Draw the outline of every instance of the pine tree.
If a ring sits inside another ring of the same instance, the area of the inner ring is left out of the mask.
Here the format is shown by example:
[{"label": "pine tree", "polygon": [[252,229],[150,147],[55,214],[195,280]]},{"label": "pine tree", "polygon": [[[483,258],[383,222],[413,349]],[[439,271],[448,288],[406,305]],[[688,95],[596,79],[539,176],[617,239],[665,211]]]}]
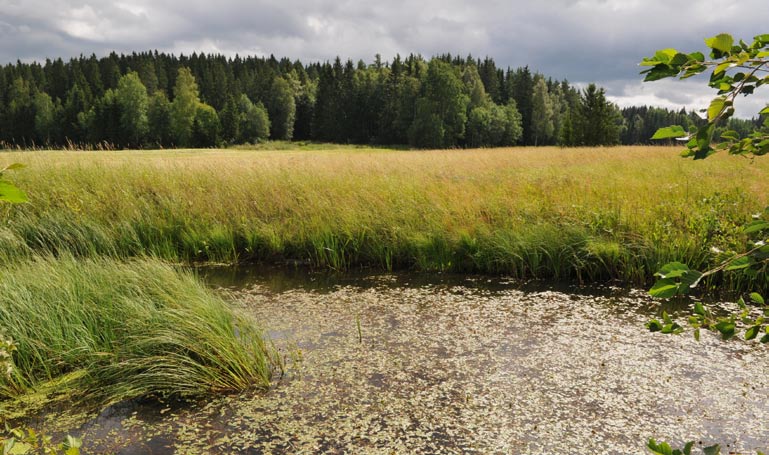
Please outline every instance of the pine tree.
[{"label": "pine tree", "polygon": [[529,145],[533,144],[532,118],[533,102],[532,98],[533,94],[533,78],[528,67],[520,68],[510,75],[512,79],[508,82],[511,90],[511,98],[515,100],[518,109],[521,115],[523,132],[521,140],[523,145]]},{"label": "pine tree", "polygon": [[542,76],[538,74],[535,78],[533,90],[532,99],[531,136],[534,145],[545,145],[550,143],[555,131],[554,122],[554,111],[550,95],[548,91],[547,84]]},{"label": "pine tree", "polygon": [[595,84],[591,84],[583,91],[580,116],[580,134],[581,142],[579,145],[591,146],[604,145],[613,145],[619,143],[619,123],[621,123],[621,118],[615,106],[606,100],[604,90],[597,88]]}]

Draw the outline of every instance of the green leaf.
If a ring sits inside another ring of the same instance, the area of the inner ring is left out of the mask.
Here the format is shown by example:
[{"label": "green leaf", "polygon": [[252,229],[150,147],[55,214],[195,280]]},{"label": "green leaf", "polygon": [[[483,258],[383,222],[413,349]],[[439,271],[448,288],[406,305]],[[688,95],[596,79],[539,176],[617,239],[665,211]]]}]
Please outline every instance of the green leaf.
[{"label": "green leaf", "polygon": [[691,270],[687,265],[680,262],[671,262],[663,265],[660,269],[655,275],[663,279],[668,278],[672,278],[681,277],[687,272]]},{"label": "green leaf", "polygon": [[[8,454],[14,445],[15,443],[15,439],[16,438],[12,437],[2,441],[2,443],[3,455],[8,455]],[[6,425],[6,431],[8,431],[7,424]]]},{"label": "green leaf", "polygon": [[670,63],[675,56],[680,53],[676,49],[670,48],[659,50],[655,53],[655,60],[662,63]]},{"label": "green leaf", "polygon": [[683,328],[678,324],[674,322],[667,324],[662,327],[661,333],[666,334],[680,334],[683,330]]},{"label": "green leaf", "polygon": [[755,232],[761,231],[769,228],[769,222],[762,220],[755,220],[743,227],[743,233],[748,234]]},{"label": "green leaf", "polygon": [[683,454],[686,455],[691,455],[691,451],[693,447],[694,443],[694,441],[688,441],[683,450]]},{"label": "green leaf", "polygon": [[736,141],[740,140],[739,134],[735,131],[733,130],[729,130],[724,132],[720,136],[722,140],[727,140]]},{"label": "green leaf", "polygon": [[655,455],[672,455],[672,448],[667,443],[663,442],[657,443],[654,439],[650,439],[647,444],[647,448]]},{"label": "green leaf", "polygon": [[769,106],[767,106],[759,112],[759,115],[764,115],[769,114]]},{"label": "green leaf", "polygon": [[756,338],[760,331],[761,327],[760,325],[755,325],[746,330],[745,335],[745,340],[747,341],[752,340]]},{"label": "green leaf", "polygon": [[706,455],[720,455],[721,449],[720,450],[720,445],[717,444],[715,445],[703,448],[703,453]]},{"label": "green leaf", "polygon": [[650,332],[658,332],[662,330],[663,326],[661,322],[655,319],[654,319],[650,321],[646,324],[646,326]]},{"label": "green leaf", "polygon": [[711,139],[714,129],[714,123],[710,123],[697,131],[695,138],[686,146],[694,149],[694,159],[697,160],[704,159],[716,152],[710,147]]},{"label": "green leaf", "polygon": [[726,103],[726,99],[722,97],[717,97],[711,101],[711,103],[707,111],[708,117],[708,121],[711,122],[717,118],[723,111],[725,107]]},{"label": "green leaf", "polygon": [[666,127],[658,129],[652,137],[651,139],[654,140],[686,137],[690,134],[682,127],[677,125],[673,125],[675,126]]},{"label": "green leaf", "polygon": [[699,327],[695,329],[693,334],[696,341],[700,341],[700,329]]},{"label": "green leaf", "polygon": [[728,34],[720,34],[714,37],[705,39],[705,43],[709,48],[717,50],[724,53],[730,52],[733,45],[734,40],[732,36]]},{"label": "green leaf", "polygon": [[765,303],[764,299],[763,298],[760,294],[754,292],[750,294],[750,299],[755,303],[760,305],[764,305]]},{"label": "green leaf", "polygon": [[674,280],[670,278],[665,278],[657,281],[649,291],[650,295],[657,298],[671,298],[677,295],[679,287],[678,283]]},{"label": "green leaf", "polygon": [[769,343],[769,334],[765,334],[760,340],[760,342],[765,344],[768,343]]},{"label": "green leaf", "polygon": [[70,449],[78,449],[82,447],[82,439],[67,434],[65,442],[65,446]]},{"label": "green leaf", "polygon": [[722,73],[732,65],[732,62],[727,61],[717,65],[713,72],[714,75],[718,75],[718,74]]},{"label": "green leaf", "polygon": [[723,339],[727,340],[734,336],[735,330],[735,325],[733,321],[727,320],[722,320],[716,324],[715,327],[721,334]]},{"label": "green leaf", "polygon": [[700,302],[696,302],[694,308],[694,313],[699,315],[704,316],[706,315],[706,311],[703,304]]},{"label": "green leaf", "polygon": [[3,201],[13,203],[21,203],[28,202],[28,199],[25,193],[9,182],[0,179],[0,201]]},{"label": "green leaf", "polygon": [[8,454],[11,455],[25,455],[33,453],[33,446],[27,443],[19,441],[16,441],[12,446]]},{"label": "green leaf", "polygon": [[728,271],[743,269],[749,267],[752,263],[751,259],[747,256],[743,256],[730,262],[728,266],[723,270]]},{"label": "green leaf", "polygon": [[681,285],[679,291],[683,294],[687,293],[689,289],[696,287],[703,276],[701,272],[694,270],[690,270],[684,274],[681,278]]},{"label": "green leaf", "polygon": [[664,63],[660,63],[655,66],[647,70],[641,72],[641,74],[646,74],[644,81],[646,82],[659,80],[664,78],[677,76],[680,70],[679,68],[673,67]]}]

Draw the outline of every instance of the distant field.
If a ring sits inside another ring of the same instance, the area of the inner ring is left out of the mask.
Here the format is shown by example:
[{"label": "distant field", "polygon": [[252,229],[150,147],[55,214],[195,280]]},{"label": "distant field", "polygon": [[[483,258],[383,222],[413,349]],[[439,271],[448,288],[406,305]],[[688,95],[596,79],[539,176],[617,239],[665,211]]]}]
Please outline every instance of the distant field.
[{"label": "distant field", "polygon": [[2,163],[23,162],[29,167],[10,177],[31,196],[31,204],[5,208],[11,217],[0,231],[0,253],[10,259],[37,251],[70,252],[76,255],[125,257],[145,254],[182,262],[284,261],[324,268],[343,269],[365,266],[387,269],[446,270],[587,281],[617,279],[636,284],[647,283],[659,264],[676,259],[701,267],[713,261],[709,247],[743,250],[745,245],[738,226],[767,205],[769,161],[719,156],[700,162],[680,159],[676,148],[626,147],[587,149],[528,148],[422,151],[404,151],[330,146],[312,150],[196,150],[96,152],[15,152],[0,155]]}]

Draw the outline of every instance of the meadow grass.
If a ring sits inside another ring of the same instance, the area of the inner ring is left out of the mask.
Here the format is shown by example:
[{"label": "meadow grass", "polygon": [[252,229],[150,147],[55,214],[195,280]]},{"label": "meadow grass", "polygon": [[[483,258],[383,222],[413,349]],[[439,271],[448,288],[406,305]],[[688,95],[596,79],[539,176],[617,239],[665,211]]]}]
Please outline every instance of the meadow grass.
[{"label": "meadow grass", "polygon": [[23,413],[32,411],[24,400],[26,394],[43,391],[48,396],[40,401],[44,404],[57,395],[70,400],[87,399],[104,405],[139,397],[194,397],[216,392],[268,386],[273,372],[281,367],[279,357],[252,320],[239,312],[207,288],[193,275],[152,259],[136,259],[124,262],[107,259],[37,258],[0,267],[0,332],[16,344],[11,375],[0,374],[0,401],[0,409],[21,398]]},{"label": "meadow grass", "polygon": [[[646,285],[661,264],[675,259],[703,269],[715,261],[709,248],[743,251],[747,243],[739,227],[767,204],[767,162],[720,156],[695,162],[678,157],[678,149],[661,147],[552,148],[410,151],[321,147],[315,150],[266,150],[264,146],[258,150],[192,150],[100,152],[34,152],[0,154],[2,162],[23,162],[29,167],[11,177],[30,194],[30,204],[6,208],[8,221],[0,229],[0,258],[12,259],[38,253],[125,258],[145,254],[173,261],[234,263],[251,261],[305,263],[321,268],[340,269],[368,266],[389,270],[406,269],[488,273],[586,282],[611,279]],[[757,285],[736,277],[722,286],[737,288]]]}]

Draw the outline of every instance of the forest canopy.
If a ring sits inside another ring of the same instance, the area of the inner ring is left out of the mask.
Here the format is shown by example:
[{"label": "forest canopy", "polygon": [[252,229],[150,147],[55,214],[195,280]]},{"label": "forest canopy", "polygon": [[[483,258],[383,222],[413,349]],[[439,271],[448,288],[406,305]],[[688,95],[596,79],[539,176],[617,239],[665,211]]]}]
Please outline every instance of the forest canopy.
[{"label": "forest canopy", "polygon": [[[272,140],[307,140],[357,144],[402,145],[420,148],[480,147],[522,145],[586,146],[648,143],[655,129],[668,124],[697,125],[703,121],[694,113],[649,107],[619,108],[607,100],[604,89],[591,84],[581,89],[565,81],[557,81],[524,67],[502,69],[491,59],[461,58],[447,54],[427,59],[415,54],[384,63],[378,55],[373,63],[341,61],[305,64],[287,59],[196,54],[176,56],[155,51],[126,55],[113,53],[105,57],[83,56],[69,60],[9,64],[0,68],[0,147],[143,148],[166,147],[212,147]],[[733,120],[729,128],[747,134],[760,125],[759,120]]]}]

